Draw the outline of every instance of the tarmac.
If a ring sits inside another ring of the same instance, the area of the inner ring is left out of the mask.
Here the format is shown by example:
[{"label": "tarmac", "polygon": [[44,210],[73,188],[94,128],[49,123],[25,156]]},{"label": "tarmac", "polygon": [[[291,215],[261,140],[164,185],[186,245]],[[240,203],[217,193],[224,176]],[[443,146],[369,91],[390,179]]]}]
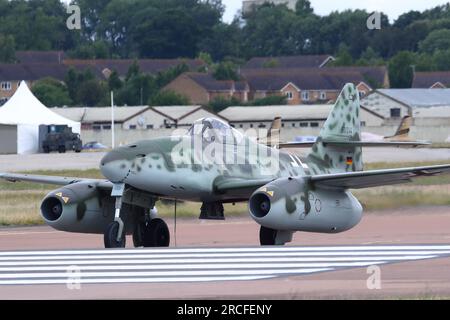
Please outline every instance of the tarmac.
[{"label": "tarmac", "polygon": [[[296,233],[293,243],[284,247],[264,248],[258,247],[258,226],[249,218],[236,218],[221,222],[213,221],[179,220],[177,224],[176,247],[173,233],[171,248],[147,249],[133,249],[129,237],[126,250],[103,250],[101,235],[84,235],[59,232],[47,227],[13,228],[0,228],[0,299],[291,299],[331,299],[342,298],[355,299],[378,298],[388,299],[405,298],[450,298],[450,207],[423,207],[370,213],[365,215],[360,225],[349,231],[337,235]],[[169,226],[173,230],[173,221],[168,220]]]}]

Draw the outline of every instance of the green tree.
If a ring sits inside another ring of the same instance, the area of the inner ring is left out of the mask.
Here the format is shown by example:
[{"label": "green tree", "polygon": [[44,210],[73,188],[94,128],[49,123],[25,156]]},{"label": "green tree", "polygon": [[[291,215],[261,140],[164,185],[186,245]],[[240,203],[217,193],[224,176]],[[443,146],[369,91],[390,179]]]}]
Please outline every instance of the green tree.
[{"label": "green tree", "polygon": [[55,79],[51,78],[46,78],[39,80],[33,85],[32,90],[33,94],[45,105],[49,107],[64,106],[68,106],[72,105],[72,100],[70,99],[68,90],[66,85]]},{"label": "green tree", "polygon": [[90,107],[97,106],[100,101],[104,100],[106,93],[106,89],[98,80],[92,79],[93,80],[88,80],[81,83],[78,89],[77,94],[77,99],[82,105]]},{"label": "green tree", "polygon": [[175,106],[190,105],[190,101],[188,97],[169,90],[165,91],[161,91],[149,99],[148,105],[152,106]]},{"label": "green tree", "polygon": [[121,80],[117,71],[113,71],[108,79],[108,85],[109,91],[116,91],[122,88],[123,84],[122,80]]},{"label": "green tree", "polygon": [[231,106],[236,106],[241,104],[241,102],[237,99],[233,97],[230,99],[221,96],[217,96],[213,100],[209,102],[208,107],[217,113]]},{"label": "green tree", "polygon": [[0,34],[0,62],[7,63],[11,63],[15,61],[15,42],[14,37],[10,35],[8,36],[7,36]]},{"label": "green tree", "polygon": [[228,62],[222,62],[217,65],[214,69],[213,75],[216,80],[233,80],[238,81],[240,77],[239,76],[236,70],[236,66],[231,62],[226,61]]},{"label": "green tree", "polygon": [[432,59],[436,70],[443,71],[449,71],[450,69],[450,49],[448,50],[438,50],[434,52]]},{"label": "green tree", "polygon": [[389,62],[389,72],[391,87],[394,88],[411,88],[412,83],[413,79],[413,66],[415,62],[415,57],[413,53],[405,51],[402,51],[395,55]]},{"label": "green tree", "polygon": [[435,30],[430,33],[419,45],[421,51],[429,53],[433,53],[437,50],[450,50],[450,30],[446,29],[441,29],[439,30]]},{"label": "green tree", "polygon": [[313,14],[313,9],[309,0],[297,0],[296,7],[296,14],[302,17],[304,17]]},{"label": "green tree", "polygon": [[339,50],[336,56],[336,60],[334,62],[333,60],[333,65],[338,66],[349,66],[353,65],[353,59],[351,55],[347,46],[343,44],[340,45]]}]

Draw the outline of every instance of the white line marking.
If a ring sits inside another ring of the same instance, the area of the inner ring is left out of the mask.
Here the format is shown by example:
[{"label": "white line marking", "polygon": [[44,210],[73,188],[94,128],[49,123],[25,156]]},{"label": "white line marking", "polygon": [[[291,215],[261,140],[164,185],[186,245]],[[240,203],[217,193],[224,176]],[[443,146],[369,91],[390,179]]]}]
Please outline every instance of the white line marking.
[{"label": "white line marking", "polygon": [[[80,272],[98,270],[96,271],[113,270],[189,270],[218,269],[222,270],[233,269],[252,269],[289,268],[308,268],[353,267],[361,267],[385,263],[385,261],[370,261],[366,262],[348,262],[344,263],[340,262],[322,263],[290,263],[282,264],[276,263],[266,264],[268,263],[260,264],[190,264],[168,265],[135,265],[99,266],[84,266],[79,268]],[[0,272],[17,272],[18,277],[20,272],[28,272],[33,271],[37,272],[46,271],[67,271],[68,266],[47,266],[45,267],[32,267],[0,268]]]},{"label": "white line marking", "polygon": [[[222,276],[226,275],[233,276],[238,276],[273,275],[294,274],[313,273],[329,269],[326,268],[298,268],[300,269],[284,270],[275,269],[257,270],[213,270],[191,271],[182,270],[172,271],[163,271],[121,272],[84,272],[81,274],[82,278],[111,277],[162,277],[175,276],[179,277],[186,276]],[[56,272],[54,273],[42,273],[0,274],[0,279],[17,278],[62,278],[67,279],[71,277],[71,274],[64,272],[60,273]]]},{"label": "white line marking", "polygon": [[0,262],[0,266],[18,266],[59,265],[99,265],[130,264],[162,264],[193,263],[232,263],[255,262],[259,263],[272,262],[277,262],[281,263],[286,262],[346,262],[369,261],[396,261],[429,259],[437,257],[436,255],[426,255],[424,256],[390,256],[368,257],[341,257],[319,258],[309,258],[305,257],[297,258],[229,258],[226,259],[222,258],[200,259],[198,258],[190,259],[141,259],[119,260],[73,260],[41,261],[30,261],[8,262]]},{"label": "white line marking", "polygon": [[[191,277],[169,278],[122,278],[100,279],[80,279],[79,284],[99,284],[122,283],[162,283],[185,282],[206,282],[229,281],[243,281],[260,280],[273,278],[276,276],[238,276],[234,277]],[[73,283],[73,281],[63,280],[12,280],[8,281],[0,281],[0,285],[54,285],[58,284],[67,285],[67,283]]]},{"label": "white line marking", "polygon": [[427,245],[421,246],[417,245],[405,246],[400,246],[395,245],[391,246],[343,246],[339,247],[335,246],[327,247],[264,247],[242,248],[196,248],[174,249],[120,249],[98,250],[84,250],[40,251],[34,251],[0,252],[0,256],[6,256],[15,255],[19,256],[34,255],[68,255],[91,254],[123,254],[146,253],[178,253],[182,252],[197,253],[206,253],[210,252],[214,253],[223,252],[288,252],[292,251],[305,252],[311,251],[315,252],[328,251],[366,251],[389,250],[450,250],[450,245]]},{"label": "white line marking", "polygon": [[93,259],[129,259],[145,258],[149,259],[166,258],[209,258],[232,257],[276,257],[299,256],[308,256],[312,257],[327,256],[366,256],[389,255],[397,256],[406,255],[425,255],[446,254],[450,254],[450,251],[432,251],[428,250],[426,251],[382,251],[342,252],[301,252],[257,253],[228,253],[188,254],[144,254],[122,255],[115,254],[98,256],[94,255],[56,256],[39,256],[1,257],[0,261],[49,260],[64,260],[69,258],[74,259],[84,259],[88,260]]}]

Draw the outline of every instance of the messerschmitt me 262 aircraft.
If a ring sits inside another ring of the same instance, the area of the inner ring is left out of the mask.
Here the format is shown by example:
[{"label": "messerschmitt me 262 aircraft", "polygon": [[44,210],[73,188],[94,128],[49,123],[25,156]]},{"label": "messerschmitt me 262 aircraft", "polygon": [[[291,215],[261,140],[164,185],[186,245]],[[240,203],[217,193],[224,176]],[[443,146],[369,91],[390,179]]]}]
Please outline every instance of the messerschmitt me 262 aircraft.
[{"label": "messerschmitt me 262 aircraft", "polygon": [[3,173],[0,177],[9,181],[29,181],[63,186],[46,196],[41,205],[41,214],[46,223],[56,229],[70,232],[103,234],[106,248],[125,247],[125,234],[132,234],[135,247],[149,247],[168,246],[170,237],[169,230],[165,222],[155,216],[152,210],[159,199],[185,200],[202,203],[200,219],[224,219],[223,204],[247,201],[250,215],[260,226],[260,245],[282,245],[292,240],[293,233],[297,231],[324,233],[338,233],[351,229],[359,223],[364,209],[349,190],[410,182],[414,178],[450,173],[450,164],[434,166],[368,171],[363,171],[362,148],[367,146],[398,145],[408,145],[408,142],[365,142],[360,140],[360,106],[358,93],[354,85],[346,84],[337,101],[309,155],[302,160],[297,156],[255,141],[217,119],[202,119],[196,122],[186,135],[161,138],[144,141],[114,149],[101,160],[100,168],[106,180],[25,175]]}]

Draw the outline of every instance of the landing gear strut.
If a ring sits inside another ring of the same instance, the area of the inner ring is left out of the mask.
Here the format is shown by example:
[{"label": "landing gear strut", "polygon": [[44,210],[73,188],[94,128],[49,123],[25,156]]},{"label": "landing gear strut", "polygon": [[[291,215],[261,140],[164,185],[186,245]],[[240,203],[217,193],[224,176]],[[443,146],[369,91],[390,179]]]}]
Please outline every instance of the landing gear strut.
[{"label": "landing gear strut", "polygon": [[125,233],[124,223],[120,215],[122,207],[122,199],[125,189],[125,184],[115,184],[112,191],[111,196],[115,197],[115,216],[114,221],[107,228],[104,235],[104,242],[105,248],[124,248],[126,244],[126,240]]}]

